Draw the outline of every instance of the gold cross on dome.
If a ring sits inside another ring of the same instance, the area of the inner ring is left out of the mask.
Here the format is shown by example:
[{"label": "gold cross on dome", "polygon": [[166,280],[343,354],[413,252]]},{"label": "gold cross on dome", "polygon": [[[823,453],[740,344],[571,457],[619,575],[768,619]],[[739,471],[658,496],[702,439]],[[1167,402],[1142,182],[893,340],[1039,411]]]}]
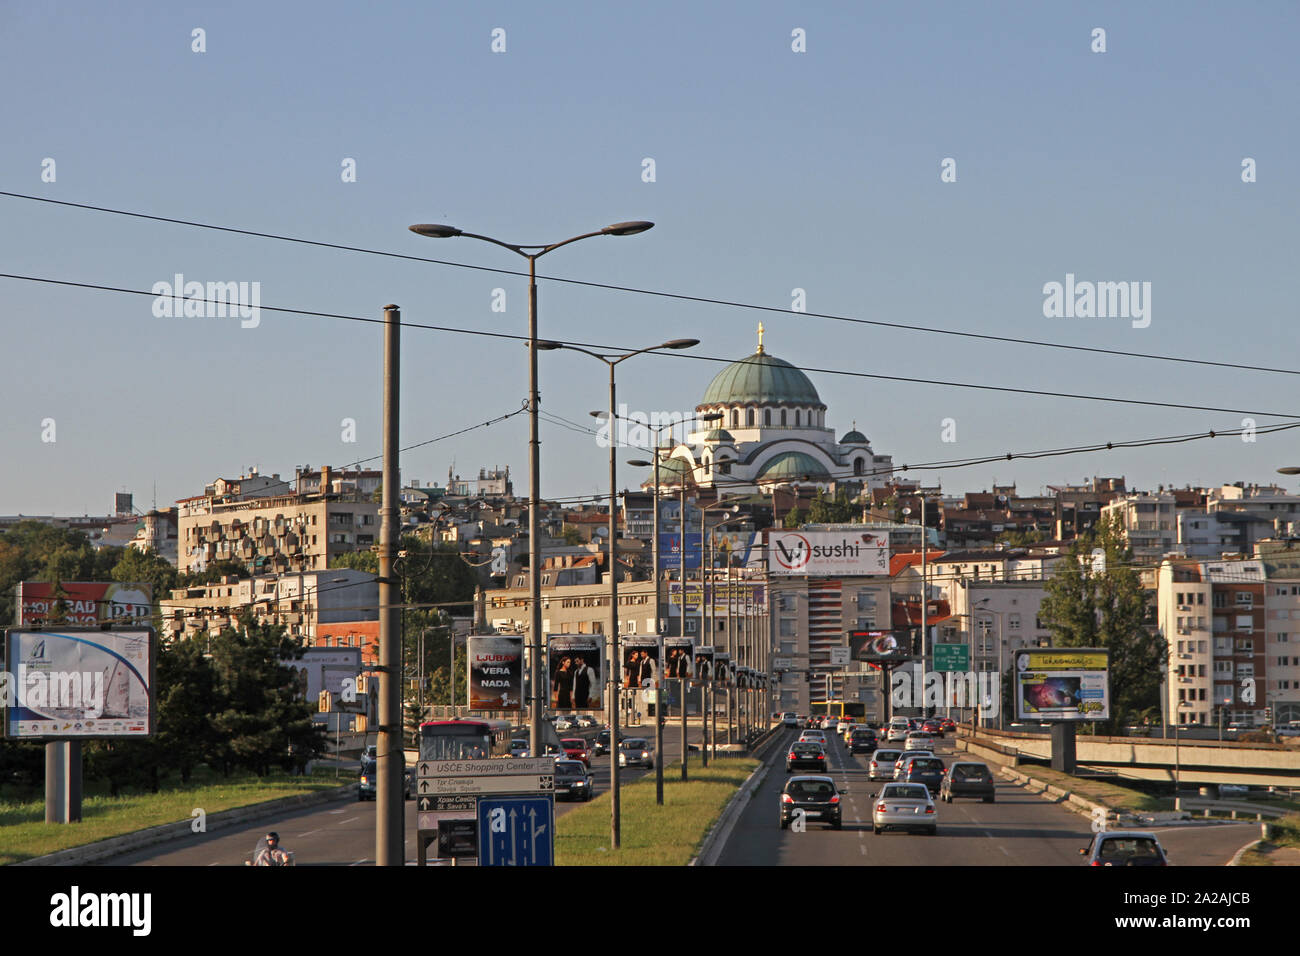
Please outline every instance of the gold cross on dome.
[{"label": "gold cross on dome", "polygon": [[760,320],[760,322],[757,329],[758,335],[758,346],[757,351],[760,355],[764,352],[763,341],[764,327]]}]

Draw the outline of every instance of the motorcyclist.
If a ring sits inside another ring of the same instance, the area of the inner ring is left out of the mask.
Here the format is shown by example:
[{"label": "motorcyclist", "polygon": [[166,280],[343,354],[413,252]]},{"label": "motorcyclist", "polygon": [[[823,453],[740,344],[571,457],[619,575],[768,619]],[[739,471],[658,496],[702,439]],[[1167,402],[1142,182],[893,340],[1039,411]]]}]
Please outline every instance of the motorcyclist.
[{"label": "motorcyclist", "polygon": [[291,865],[291,855],[280,846],[278,833],[273,831],[267,833],[258,843],[254,852],[253,866],[286,866]]}]

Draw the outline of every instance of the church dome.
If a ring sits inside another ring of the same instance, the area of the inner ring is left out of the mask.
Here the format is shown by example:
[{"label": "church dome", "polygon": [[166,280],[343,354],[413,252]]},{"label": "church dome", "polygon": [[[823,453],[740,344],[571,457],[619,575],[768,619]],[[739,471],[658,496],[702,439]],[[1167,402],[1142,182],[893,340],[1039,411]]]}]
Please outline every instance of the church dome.
[{"label": "church dome", "polygon": [[706,391],[699,407],[742,405],[800,405],[826,409],[809,377],[790,363],[764,352],[760,347],[759,351],[726,367],[716,375]]},{"label": "church dome", "polygon": [[705,442],[717,442],[721,443],[734,444],[734,437],[725,429],[719,428],[715,428],[708,433],[705,437]]},{"label": "church dome", "polygon": [[805,453],[790,451],[775,456],[763,465],[758,475],[759,479],[829,479],[830,475],[825,466],[815,458]]},{"label": "church dome", "polygon": [[868,439],[860,432],[854,429],[844,435],[840,440],[839,444],[844,445],[858,444],[863,445],[869,444]]}]

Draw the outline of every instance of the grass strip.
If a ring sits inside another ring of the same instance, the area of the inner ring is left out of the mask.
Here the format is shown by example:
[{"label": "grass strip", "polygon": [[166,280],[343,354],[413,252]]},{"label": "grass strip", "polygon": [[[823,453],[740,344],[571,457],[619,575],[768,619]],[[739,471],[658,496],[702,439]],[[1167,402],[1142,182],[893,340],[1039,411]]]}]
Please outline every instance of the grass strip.
[{"label": "grass strip", "polygon": [[652,773],[620,788],[620,849],[610,850],[611,803],[608,792],[556,820],[556,863],[563,866],[612,865],[631,866],[684,866],[694,857],[705,836],[733,795],[760,762],[750,758],[719,758],[706,769],[692,762],[687,783],[680,780],[680,762],[664,768],[664,806],[657,806],[655,779]]},{"label": "grass strip", "polygon": [[[262,778],[249,774],[211,781],[196,781],[188,786],[177,784],[160,792],[117,796],[90,796],[83,799],[81,822],[69,824],[45,824],[44,800],[16,803],[0,802],[0,865],[6,865],[163,824],[194,819],[193,811],[200,809],[209,814],[281,798],[332,789],[338,786],[331,769],[327,775],[318,771],[315,776],[270,775]],[[342,779],[347,784],[355,784],[355,774],[345,774]]]},{"label": "grass strip", "polygon": [[1045,767],[1025,765],[1014,769],[1033,778],[1071,792],[1083,798],[1119,811],[1143,811],[1148,812],[1173,809],[1173,798],[1159,798],[1106,781],[1077,777]]}]

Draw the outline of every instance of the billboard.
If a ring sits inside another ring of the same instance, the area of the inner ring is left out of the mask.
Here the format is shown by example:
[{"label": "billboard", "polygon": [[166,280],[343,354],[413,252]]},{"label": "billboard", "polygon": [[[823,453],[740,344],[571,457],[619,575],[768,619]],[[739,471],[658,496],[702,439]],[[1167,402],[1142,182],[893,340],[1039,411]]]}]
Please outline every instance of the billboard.
[{"label": "billboard", "polygon": [[622,661],[622,686],[627,689],[644,689],[657,687],[661,656],[659,638],[650,637],[623,637],[620,644]]},{"label": "billboard", "polygon": [[17,587],[18,624],[25,627],[95,625],[112,620],[126,624],[147,623],[152,610],[152,585],[146,582],[64,582],[56,584],[41,582],[21,582]]},{"label": "billboard", "polygon": [[774,530],[768,532],[768,570],[771,575],[798,576],[860,576],[887,575],[889,571],[889,537],[887,532],[853,531]]},{"label": "billboard", "polygon": [[45,629],[11,628],[6,632],[4,673],[0,673],[0,701],[4,706],[4,733],[11,738],[51,738],[148,737],[153,731],[154,632],[149,626],[112,631],[90,628]]},{"label": "billboard", "polygon": [[471,710],[521,710],[523,703],[523,636],[469,635],[467,642],[468,663],[467,672],[467,699]]},{"label": "billboard", "polygon": [[1017,719],[1031,719],[1064,721],[1107,720],[1110,716],[1108,653],[1106,649],[1080,648],[1055,648],[1051,649],[1017,651],[1015,655],[1015,706]]},{"label": "billboard", "polygon": [[[730,614],[736,616],[744,614],[747,608],[751,610],[765,607],[765,590],[762,584],[733,580],[729,586],[725,580],[707,582],[707,594],[713,605],[713,613],[720,615]],[[687,581],[685,589],[685,609],[687,616],[695,616],[700,613],[704,588],[700,581]],[[667,603],[669,616],[676,617],[681,616],[683,603],[683,588],[681,582],[669,582]]]},{"label": "billboard", "polygon": [[731,686],[733,681],[734,669],[730,653],[726,652],[717,652],[715,655],[715,673],[717,682],[723,686]]},{"label": "billboard", "polygon": [[[758,555],[754,546],[759,535],[750,531],[737,532],[710,530],[708,544],[711,565],[716,568],[747,566]],[[661,532],[659,536],[659,570],[674,570],[683,566],[687,569],[699,569],[703,562],[701,533],[688,531],[685,536],[686,546],[684,556],[679,545],[683,537],[678,533]]]},{"label": "billboard", "polygon": [[715,648],[710,645],[699,645],[695,647],[694,664],[694,680],[702,682],[708,682],[714,679],[715,660],[714,662]]},{"label": "billboard", "polygon": [[601,634],[588,635],[548,635],[548,666],[550,711],[554,713],[576,710],[591,710],[602,708],[604,638]]},{"label": "billboard", "polygon": [[693,659],[695,643],[693,638],[677,636],[663,638],[664,658],[664,678],[676,680],[681,679],[692,679],[694,672],[694,664]]},{"label": "billboard", "polygon": [[911,641],[908,631],[896,632],[887,630],[874,630],[870,631],[852,631],[848,633],[849,655],[851,660],[858,661],[902,660],[910,657]]}]

